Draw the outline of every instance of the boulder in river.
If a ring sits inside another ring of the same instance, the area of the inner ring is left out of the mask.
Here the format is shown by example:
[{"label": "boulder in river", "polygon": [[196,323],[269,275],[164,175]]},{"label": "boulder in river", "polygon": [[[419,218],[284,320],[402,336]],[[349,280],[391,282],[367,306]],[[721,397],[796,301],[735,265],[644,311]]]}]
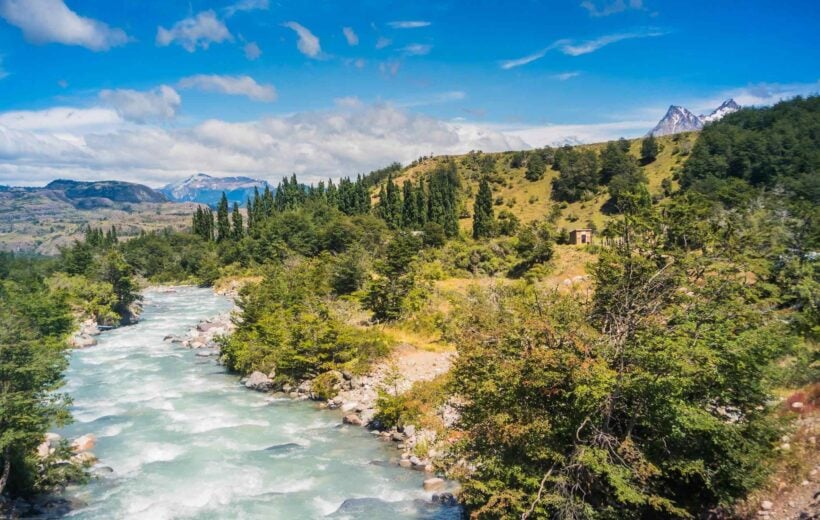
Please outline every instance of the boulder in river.
[{"label": "boulder in river", "polygon": [[75,439],[72,443],[72,447],[75,452],[79,453],[89,451],[95,447],[96,441],[96,437],[92,434],[89,433]]},{"label": "boulder in river", "polygon": [[273,381],[267,376],[261,372],[255,370],[247,379],[243,384],[246,388],[262,392],[267,392],[273,389]]},{"label": "boulder in river", "polygon": [[344,416],[343,419],[343,423],[352,425],[357,426],[362,426],[364,421],[357,415],[352,413]]},{"label": "boulder in river", "polygon": [[445,489],[445,482],[443,478],[434,477],[424,480],[423,485],[425,491],[439,491]]}]

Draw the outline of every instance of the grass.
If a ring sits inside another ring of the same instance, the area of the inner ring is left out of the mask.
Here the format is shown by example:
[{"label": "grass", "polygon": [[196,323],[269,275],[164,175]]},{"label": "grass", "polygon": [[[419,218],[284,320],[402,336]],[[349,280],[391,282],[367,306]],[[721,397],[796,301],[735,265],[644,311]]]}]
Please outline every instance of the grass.
[{"label": "grass", "polygon": [[[466,196],[464,202],[466,210],[471,213],[481,174],[475,166],[476,157],[489,156],[494,158],[496,164],[492,177],[501,182],[492,182],[493,198],[502,202],[493,206],[496,213],[505,209],[513,213],[524,223],[548,216],[556,202],[551,199],[552,181],[560,174],[548,167],[545,177],[535,182],[525,179],[525,168],[510,168],[509,163],[513,152],[497,153],[434,157],[405,168],[395,180],[400,186],[406,178],[414,181],[449,159],[455,160]],[[644,171],[648,177],[650,191],[653,195],[662,194],[661,182],[665,179],[672,179],[674,172],[681,167],[698,134],[693,132],[657,138],[660,148],[657,160],[645,166]],[[601,210],[609,198],[605,188],[597,196],[591,200],[566,204],[557,223],[558,228],[574,229],[584,227],[591,223],[600,230],[604,227],[608,218]],[[630,143],[630,153],[636,157],[640,156],[641,139],[632,139]],[[466,232],[471,231],[472,217],[467,217],[460,220],[460,227]],[[578,147],[599,151],[605,147],[607,143],[597,143]],[[374,190],[374,202],[378,201],[375,195],[379,190]]]}]

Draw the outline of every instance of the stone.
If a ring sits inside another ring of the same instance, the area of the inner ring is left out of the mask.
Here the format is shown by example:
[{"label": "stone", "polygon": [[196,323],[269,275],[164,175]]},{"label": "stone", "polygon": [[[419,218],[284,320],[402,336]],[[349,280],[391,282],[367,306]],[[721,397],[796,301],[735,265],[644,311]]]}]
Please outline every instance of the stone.
[{"label": "stone", "polygon": [[349,402],[341,404],[341,408],[343,412],[347,412],[355,410],[360,406],[357,402]]},{"label": "stone", "polygon": [[454,493],[446,492],[445,493],[433,494],[432,498],[432,502],[447,506],[457,506],[457,500],[453,494]]},{"label": "stone", "polygon": [[288,383],[286,383],[282,385],[282,392],[286,393],[290,393],[293,389],[293,386]]},{"label": "stone", "polygon": [[92,434],[89,433],[77,438],[73,441],[71,445],[73,450],[78,453],[89,451],[95,447],[96,441],[96,437]]},{"label": "stone", "polygon": [[363,422],[361,418],[357,415],[352,413],[344,416],[343,419],[343,423],[356,426],[362,426]]},{"label": "stone", "polygon": [[96,339],[86,334],[79,334],[72,337],[70,342],[73,347],[78,348],[84,348],[96,345],[97,343]]},{"label": "stone", "polygon": [[38,457],[42,458],[46,458],[51,453],[51,449],[50,445],[47,441],[43,441],[37,448],[37,453]]},{"label": "stone", "polygon": [[420,459],[417,456],[413,455],[415,456],[411,456],[410,459],[409,459],[412,465],[417,466],[422,465],[422,463]]},{"label": "stone", "polygon": [[445,487],[445,483],[444,479],[437,477],[427,479],[423,481],[423,487],[425,491],[442,491]]},{"label": "stone", "polygon": [[56,433],[49,432],[45,434],[45,441],[49,443],[51,447],[53,447],[57,445],[62,439],[60,435]]},{"label": "stone", "polygon": [[410,461],[406,459],[403,459],[399,461],[399,466],[406,468],[410,468],[412,465]]},{"label": "stone", "polygon": [[397,431],[395,431],[391,433],[391,438],[393,441],[400,442],[404,440],[404,434],[401,433]]},{"label": "stone", "polygon": [[76,464],[90,464],[96,461],[97,459],[95,455],[89,451],[85,451],[75,455],[71,457],[71,461]]},{"label": "stone", "polygon": [[244,383],[244,386],[249,389],[264,392],[270,391],[273,387],[273,381],[260,371],[254,371],[247,379]]},{"label": "stone", "polygon": [[765,511],[769,511],[773,508],[773,504],[771,501],[765,500],[760,504],[761,509]]},{"label": "stone", "polygon": [[416,430],[415,426],[413,425],[408,425],[403,428],[404,433],[407,437],[411,437],[415,436]]},{"label": "stone", "polygon": [[791,404],[791,408],[792,410],[797,412],[801,412],[804,406],[805,405],[801,402],[797,401]]}]

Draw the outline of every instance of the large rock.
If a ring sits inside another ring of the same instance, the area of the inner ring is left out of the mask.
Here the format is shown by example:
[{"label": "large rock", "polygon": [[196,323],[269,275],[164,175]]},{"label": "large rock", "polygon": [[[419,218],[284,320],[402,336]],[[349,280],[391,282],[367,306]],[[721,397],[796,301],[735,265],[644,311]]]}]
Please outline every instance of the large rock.
[{"label": "large rock", "polygon": [[247,379],[244,384],[246,388],[262,392],[267,392],[273,389],[273,381],[267,376],[261,372],[255,370]]},{"label": "large rock", "polygon": [[363,426],[363,421],[359,416],[355,414],[348,414],[343,417],[343,423],[352,425],[357,426]]},{"label": "large rock", "polygon": [[445,487],[445,482],[443,478],[434,477],[424,480],[423,485],[425,491],[442,491]]},{"label": "large rock", "polygon": [[93,337],[87,334],[77,334],[71,338],[70,343],[72,347],[79,348],[84,348],[96,345],[98,341]]},{"label": "large rock", "polygon": [[96,437],[92,434],[86,434],[82,436],[75,439],[72,443],[72,448],[75,452],[80,453],[84,452],[89,451],[95,447],[96,441]]}]

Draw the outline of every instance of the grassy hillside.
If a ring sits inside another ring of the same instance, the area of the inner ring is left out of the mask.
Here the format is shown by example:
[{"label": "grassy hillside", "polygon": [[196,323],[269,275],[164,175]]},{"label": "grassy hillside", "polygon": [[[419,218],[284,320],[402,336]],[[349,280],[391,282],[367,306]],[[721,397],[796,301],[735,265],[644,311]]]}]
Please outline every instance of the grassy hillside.
[{"label": "grassy hillside", "polygon": [[[431,171],[447,160],[454,159],[464,188],[466,210],[471,213],[479,182],[483,174],[479,166],[488,157],[495,162],[491,175],[496,214],[503,209],[509,210],[523,222],[528,222],[550,214],[556,202],[551,199],[552,183],[559,173],[548,166],[546,175],[538,181],[530,181],[525,178],[526,167],[512,168],[509,164],[516,152],[486,153],[475,152],[464,155],[427,158],[402,170],[396,181],[399,186],[405,179],[416,180],[419,176]],[[648,178],[651,194],[656,195],[662,194],[661,183],[666,178],[672,179],[674,172],[682,166],[697,137],[695,132],[657,138],[660,150],[657,160],[643,167]],[[584,227],[591,221],[599,228],[603,227],[607,217],[601,210],[609,197],[605,189],[592,200],[561,205],[562,211],[557,226],[569,229]],[[630,153],[636,157],[640,156],[641,139],[632,139],[630,143]],[[600,151],[607,143],[585,144],[578,148]],[[461,221],[462,230],[469,230],[472,223],[471,217],[463,217]]]}]

